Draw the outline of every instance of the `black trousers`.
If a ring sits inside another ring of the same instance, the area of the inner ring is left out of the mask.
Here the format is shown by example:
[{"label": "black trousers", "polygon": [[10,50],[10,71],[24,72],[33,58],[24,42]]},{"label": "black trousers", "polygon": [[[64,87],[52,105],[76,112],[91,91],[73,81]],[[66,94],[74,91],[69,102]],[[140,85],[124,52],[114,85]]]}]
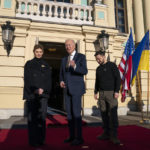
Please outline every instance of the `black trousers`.
[{"label": "black trousers", "polygon": [[49,101],[45,98],[35,98],[37,99],[28,100],[27,104],[28,106],[28,134],[29,144],[32,145],[41,144],[45,142],[46,132],[46,121],[47,105],[47,101]]}]

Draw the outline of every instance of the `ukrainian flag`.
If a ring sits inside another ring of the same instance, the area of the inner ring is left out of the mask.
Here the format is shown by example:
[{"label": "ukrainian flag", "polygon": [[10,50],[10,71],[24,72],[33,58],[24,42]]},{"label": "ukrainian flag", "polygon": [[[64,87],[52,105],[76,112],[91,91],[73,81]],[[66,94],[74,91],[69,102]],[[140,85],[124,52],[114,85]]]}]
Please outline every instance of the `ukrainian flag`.
[{"label": "ukrainian flag", "polygon": [[140,70],[144,70],[148,71],[149,69],[149,30],[145,35],[140,43],[134,52],[132,56],[132,75],[131,82],[132,80],[132,85],[134,85],[137,71]]}]

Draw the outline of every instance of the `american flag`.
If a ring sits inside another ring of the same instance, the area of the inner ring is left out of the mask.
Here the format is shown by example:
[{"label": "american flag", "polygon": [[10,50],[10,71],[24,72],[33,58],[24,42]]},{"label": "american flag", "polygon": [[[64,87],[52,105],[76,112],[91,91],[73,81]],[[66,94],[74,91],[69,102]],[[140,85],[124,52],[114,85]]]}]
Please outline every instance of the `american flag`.
[{"label": "american flag", "polygon": [[122,93],[121,101],[124,102],[125,100],[127,91],[130,90],[131,86],[131,82],[132,68],[132,52],[134,49],[134,43],[132,33],[132,29],[130,29],[130,34],[126,44],[124,52],[120,63],[118,67],[120,72],[121,82],[122,86],[121,87],[121,95]]}]

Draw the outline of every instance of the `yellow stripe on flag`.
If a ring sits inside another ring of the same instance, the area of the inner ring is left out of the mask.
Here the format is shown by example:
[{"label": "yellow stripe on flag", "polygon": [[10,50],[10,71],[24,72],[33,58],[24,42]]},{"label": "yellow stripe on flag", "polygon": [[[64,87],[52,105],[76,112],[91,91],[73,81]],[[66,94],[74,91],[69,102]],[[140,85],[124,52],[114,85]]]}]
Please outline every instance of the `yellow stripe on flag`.
[{"label": "yellow stripe on flag", "polygon": [[131,82],[132,86],[133,86],[135,82],[136,76],[135,75],[133,79],[132,80],[132,84]]},{"label": "yellow stripe on flag", "polygon": [[139,70],[144,70],[149,71],[149,50],[143,50],[142,53],[139,64],[138,69]]}]

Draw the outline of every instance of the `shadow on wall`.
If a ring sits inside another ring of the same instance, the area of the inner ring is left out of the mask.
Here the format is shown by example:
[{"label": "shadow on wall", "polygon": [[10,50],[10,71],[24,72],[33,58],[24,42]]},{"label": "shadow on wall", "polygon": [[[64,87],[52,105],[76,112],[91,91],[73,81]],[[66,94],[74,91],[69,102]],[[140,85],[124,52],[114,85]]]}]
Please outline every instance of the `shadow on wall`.
[{"label": "shadow on wall", "polygon": [[137,102],[136,102],[134,97],[132,95],[130,100],[130,102],[129,100],[127,107],[128,105],[129,111],[137,111],[138,110],[137,107]]},{"label": "shadow on wall", "polygon": [[[144,104],[142,100],[140,98],[138,93],[136,96],[136,101],[135,99],[132,94],[133,93],[129,93],[129,94],[131,98],[129,102],[128,103],[128,107],[130,111],[139,111],[143,110],[143,108]],[[131,92],[131,91],[130,90],[130,92]]]}]

